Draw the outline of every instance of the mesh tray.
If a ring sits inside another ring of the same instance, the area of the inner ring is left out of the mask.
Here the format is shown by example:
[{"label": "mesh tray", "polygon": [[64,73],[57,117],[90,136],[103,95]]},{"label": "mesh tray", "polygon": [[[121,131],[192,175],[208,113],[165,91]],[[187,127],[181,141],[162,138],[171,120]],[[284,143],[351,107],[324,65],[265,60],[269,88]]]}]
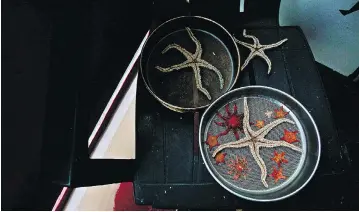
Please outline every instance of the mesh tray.
[{"label": "mesh tray", "polygon": [[147,88],[152,95],[166,107],[177,112],[185,112],[207,107],[211,102],[225,93],[232,88],[238,76],[240,60],[237,46],[231,35],[227,30],[217,23],[207,18],[194,16],[184,16],[169,20],[162,24],[153,31],[149,37],[142,52],[140,60],[141,70],[141,74]]},{"label": "mesh tray", "polygon": [[314,122],[304,107],[290,96],[278,90],[260,86],[252,86],[235,90],[223,96],[208,108],[202,119],[200,129],[201,152],[206,165],[213,177],[225,188],[235,194],[250,200],[269,201],[281,199],[294,193],[306,184],[314,173],[318,164],[320,151],[319,135]]}]

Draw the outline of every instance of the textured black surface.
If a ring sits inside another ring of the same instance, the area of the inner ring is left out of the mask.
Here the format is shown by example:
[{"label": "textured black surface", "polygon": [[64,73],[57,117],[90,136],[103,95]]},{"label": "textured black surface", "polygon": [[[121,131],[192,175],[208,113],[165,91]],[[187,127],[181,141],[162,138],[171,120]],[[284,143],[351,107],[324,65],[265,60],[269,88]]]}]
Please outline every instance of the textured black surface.
[{"label": "textured black surface", "polygon": [[[139,1],[115,1],[109,0],[72,2],[66,1],[8,0],[2,2],[2,78],[2,210],[51,210],[62,188],[59,184],[54,184],[52,180],[64,181],[69,178],[68,174],[73,174],[77,171],[66,169],[69,162],[77,161],[79,157],[87,158],[92,149],[87,147],[89,133],[94,127],[150,25],[148,5],[151,5],[151,1],[140,1],[142,8],[138,7]],[[103,165],[96,162],[82,167],[78,172],[78,183],[98,182],[120,181],[133,176],[130,172],[116,169],[121,163],[102,160]],[[82,85],[81,98],[75,100]],[[76,155],[68,153],[78,151],[82,152]],[[79,145],[75,148],[74,141],[79,141]],[[134,18],[135,13],[141,14]]]},{"label": "textured black surface", "polygon": [[[147,18],[150,12],[147,8],[151,1],[140,1],[143,7],[138,8],[139,1],[114,2],[110,1],[93,1],[82,3],[73,3],[70,8],[65,4],[59,4],[51,13],[53,39],[51,43],[51,50],[49,83],[44,134],[43,159],[42,169],[44,178],[49,179],[58,184],[73,187],[87,186],[105,184],[133,180],[133,174],[132,169],[134,160],[101,160],[89,159],[89,153],[95,145],[91,145],[88,149],[88,139],[92,131],[110,98],[149,27],[151,21]],[[121,89],[121,94],[117,96],[99,131],[105,130],[112,114],[126,89]],[[134,10],[143,16],[134,20],[131,15]],[[97,143],[102,133],[97,133],[92,142]],[[124,167],[125,171],[116,168],[120,166]]]},{"label": "textured black surface", "polygon": [[[208,173],[201,160],[201,156],[193,148],[193,138],[195,123],[190,121],[194,119],[192,113],[181,114],[170,111],[155,101],[144,87],[140,79],[138,83],[137,105],[146,105],[145,107],[137,106],[137,136],[136,140],[137,145],[150,147],[143,150],[147,160],[143,160],[135,179],[135,195],[137,204],[152,204],[157,207],[182,208],[216,208],[224,206],[247,209],[262,208],[264,204],[243,201],[221,190]],[[269,204],[268,207],[279,208],[312,209],[349,207],[350,201],[342,195],[346,186],[333,183],[345,179],[343,172],[348,165],[342,151],[343,147],[339,142],[337,129],[334,123],[325,91],[312,54],[301,30],[296,27],[249,29],[247,33],[257,36],[263,44],[276,42],[285,36],[290,40],[284,45],[276,49],[267,51],[268,55],[272,61],[273,67],[272,74],[268,77],[266,63],[258,58],[252,60],[248,66],[240,75],[236,87],[248,85],[265,85],[280,89],[295,97],[309,110],[316,122],[322,138],[322,155],[319,167],[313,179],[307,187],[293,197],[278,203]],[[235,36],[241,40],[250,41],[241,37],[243,28],[235,30]],[[248,54],[248,50],[240,47],[242,62]],[[230,196],[231,200],[218,197],[218,194]],[[306,203],[300,206],[292,204],[301,200]],[[195,163],[195,157],[199,157],[199,163]],[[169,146],[176,150],[168,151]],[[168,191],[169,187],[173,188]]]}]

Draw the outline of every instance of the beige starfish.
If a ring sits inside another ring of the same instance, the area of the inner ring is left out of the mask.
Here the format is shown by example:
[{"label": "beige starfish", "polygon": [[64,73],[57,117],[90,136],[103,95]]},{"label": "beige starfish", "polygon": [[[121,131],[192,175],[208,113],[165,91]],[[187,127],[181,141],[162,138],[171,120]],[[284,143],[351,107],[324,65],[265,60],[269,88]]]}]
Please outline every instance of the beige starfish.
[{"label": "beige starfish", "polygon": [[251,153],[260,168],[261,172],[261,180],[264,186],[268,188],[268,184],[266,183],[267,171],[266,166],[263,160],[260,155],[259,151],[261,147],[271,148],[276,147],[287,147],[298,152],[302,152],[301,148],[294,145],[281,140],[277,141],[266,139],[265,136],[274,128],[280,124],[285,122],[289,123],[294,124],[294,122],[286,118],[278,119],[272,122],[260,129],[256,131],[252,130],[250,125],[249,118],[249,111],[247,103],[247,98],[244,98],[244,108],[243,129],[245,137],[238,140],[220,145],[213,153],[212,156],[215,157],[217,153],[226,148],[242,148],[248,146]]},{"label": "beige starfish", "polygon": [[268,75],[271,71],[271,67],[272,65],[270,60],[263,50],[266,50],[271,49],[279,46],[288,40],[287,38],[284,39],[278,42],[273,44],[265,45],[260,44],[259,40],[255,36],[246,34],[246,30],[244,28],[243,32],[243,36],[247,38],[251,38],[254,42],[254,44],[250,44],[237,40],[239,39],[234,38],[236,42],[250,49],[250,53],[249,55],[242,66],[241,69],[242,70],[247,66],[250,61],[251,60],[256,56],[258,56],[264,59],[268,65]]},{"label": "beige starfish", "polygon": [[176,49],[180,52],[186,57],[186,61],[182,63],[178,64],[165,68],[158,66],[156,66],[157,69],[163,72],[169,72],[185,68],[190,67],[193,69],[195,75],[196,86],[201,92],[205,94],[208,99],[211,100],[211,97],[208,91],[204,88],[203,89],[200,71],[200,67],[203,67],[213,71],[217,74],[220,82],[220,89],[223,89],[224,83],[224,81],[221,72],[215,67],[211,64],[201,58],[202,54],[202,50],[200,42],[195,37],[190,29],[191,28],[186,27],[186,29],[189,35],[192,40],[196,45],[196,50],[194,54],[191,53],[177,44],[171,44],[166,47],[162,52],[162,54],[166,53],[169,49]]},{"label": "beige starfish", "polygon": [[273,113],[272,111],[266,111],[265,114],[268,118],[271,118]]}]

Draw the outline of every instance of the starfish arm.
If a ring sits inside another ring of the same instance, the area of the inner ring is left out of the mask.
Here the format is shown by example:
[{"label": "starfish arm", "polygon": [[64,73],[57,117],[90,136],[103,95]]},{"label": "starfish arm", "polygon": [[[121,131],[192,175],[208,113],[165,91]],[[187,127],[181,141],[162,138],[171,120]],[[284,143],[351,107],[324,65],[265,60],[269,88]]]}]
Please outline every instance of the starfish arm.
[{"label": "starfish arm", "polygon": [[203,88],[201,79],[200,70],[198,66],[194,66],[193,68],[194,70],[196,85],[198,90],[199,90],[204,94],[205,94],[208,99],[211,100],[211,97],[208,91],[204,88]]},{"label": "starfish arm", "polygon": [[257,137],[257,136],[261,138],[264,138],[272,129],[281,124],[287,122],[285,123],[295,124],[294,122],[288,119],[284,118],[280,119],[278,119],[265,126],[259,130],[254,133],[254,136]]},{"label": "starfish arm", "polygon": [[264,162],[259,153],[259,146],[254,147],[253,143],[252,145],[249,146],[249,150],[250,149],[252,155],[260,168],[261,172],[261,180],[263,184],[267,189],[268,187],[268,185],[266,181],[267,171],[266,166]]},{"label": "starfish arm", "polygon": [[236,140],[237,139],[238,141],[240,137],[238,131],[234,129],[233,130]]},{"label": "starfish arm", "polygon": [[237,114],[238,110],[237,104],[235,103],[234,102],[233,110],[233,114]]},{"label": "starfish arm", "polygon": [[246,141],[248,141],[251,139],[244,137],[246,138],[239,139],[241,140],[226,143],[221,145],[217,147],[217,149],[213,152],[212,157],[215,157],[216,156],[218,152],[222,151],[223,149],[230,148],[241,148],[249,145],[251,143]]},{"label": "starfish arm", "polygon": [[192,40],[196,45],[196,50],[194,56],[196,58],[202,55],[202,51],[201,44],[198,40],[194,35],[190,28],[188,27],[186,27],[186,29],[189,35]]},{"label": "starfish arm", "polygon": [[171,66],[166,68],[158,66],[154,67],[157,69],[162,72],[170,72],[176,70],[182,69],[184,68],[191,67],[190,63],[187,61],[185,61],[185,62]]},{"label": "starfish arm", "polygon": [[224,84],[224,80],[222,75],[220,71],[214,66],[206,61],[205,61],[202,59],[200,60],[198,65],[202,67],[204,67],[215,72],[217,75],[219,79],[220,83],[220,88],[223,89]]},{"label": "starfish arm", "polygon": [[177,44],[171,44],[167,46],[162,52],[162,54],[166,53],[167,51],[171,49],[175,49],[182,53],[186,58],[186,59],[190,61],[191,59],[192,61],[192,54],[185,49],[183,48]]},{"label": "starfish arm", "polygon": [[219,126],[225,127],[225,125],[226,127],[225,122],[220,122],[214,121],[215,124]]},{"label": "starfish arm", "polygon": [[249,120],[249,110],[247,100],[247,98],[244,98],[244,112],[243,125],[243,129],[246,135],[246,136],[251,137],[253,137],[251,136],[255,134],[255,133],[251,128]]},{"label": "starfish arm", "polygon": [[260,143],[257,145],[269,148],[276,147],[286,147],[291,149],[295,151],[302,152],[302,149],[299,147],[289,143],[281,140],[277,141],[270,140],[268,139],[262,138],[259,140],[263,143]]},{"label": "starfish arm", "polygon": [[226,120],[228,120],[224,117],[223,116],[221,113],[217,112],[217,117],[218,117],[225,121]]},{"label": "starfish arm", "polygon": [[229,104],[226,104],[225,106],[225,110],[229,118],[231,115],[232,115],[229,108]]},{"label": "starfish arm", "polygon": [[251,38],[254,42],[254,46],[256,46],[260,45],[258,38],[254,37],[256,36],[250,35],[247,34],[245,28],[243,31],[243,36],[247,38]]},{"label": "starfish arm", "polygon": [[277,47],[281,45],[289,39],[286,38],[282,40],[273,44],[266,45],[262,45],[262,47],[264,50],[273,48]]},{"label": "starfish arm", "polygon": [[271,62],[267,55],[265,54],[263,50],[260,50],[258,54],[259,56],[263,58],[266,62],[268,66],[268,75],[271,71],[272,64]]},{"label": "starfish arm", "polygon": [[246,43],[247,42],[243,42],[235,38],[234,37],[236,43],[237,42],[239,44],[240,44],[245,47],[249,49],[253,49],[256,47],[254,45]]},{"label": "starfish arm", "polygon": [[226,135],[229,133],[230,129],[228,129],[224,131],[217,135],[218,137]]},{"label": "starfish arm", "polygon": [[241,70],[242,70],[247,66],[251,59],[252,60],[256,55],[256,54],[252,49],[245,61],[242,65]]}]

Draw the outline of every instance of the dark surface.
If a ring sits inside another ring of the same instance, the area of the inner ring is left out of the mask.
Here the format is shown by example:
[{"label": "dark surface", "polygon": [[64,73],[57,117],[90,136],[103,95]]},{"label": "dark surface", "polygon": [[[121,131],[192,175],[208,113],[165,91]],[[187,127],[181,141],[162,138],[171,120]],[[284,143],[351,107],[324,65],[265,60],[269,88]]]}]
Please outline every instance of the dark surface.
[{"label": "dark surface", "polygon": [[[49,81],[50,85],[48,95],[44,134],[46,142],[44,146],[43,165],[44,176],[56,183],[70,187],[77,187],[106,184],[132,180],[133,160],[89,160],[88,138],[98,119],[100,114],[113,92],[148,29],[151,21],[140,19],[132,19],[129,13],[135,10],[145,17],[150,14],[145,8],[150,2],[142,2],[144,7],[138,8],[139,1],[126,1],[126,3],[107,1],[94,1],[90,2],[73,4],[71,8],[66,6],[57,10],[52,14],[54,37],[51,48],[53,52],[50,63],[51,74]],[[118,96],[106,118],[106,123],[102,124],[100,131],[104,130],[116,106],[122,99]],[[97,133],[94,139],[95,143],[100,139],[101,133]],[[122,89],[122,94],[127,90]],[[118,170],[117,167],[124,167]]]},{"label": "dark surface", "polygon": [[[59,167],[48,158],[54,152],[59,154],[60,158],[51,158],[61,162],[66,149],[66,145],[62,145],[62,141],[72,143],[73,127],[74,99],[71,91],[77,92],[71,87],[79,83],[74,75],[85,78],[91,82],[87,88],[91,97],[85,105],[90,106],[84,126],[89,127],[84,131],[91,131],[144,35],[149,25],[147,16],[150,8],[149,1],[120,1],[106,0],[86,2],[51,1],[23,0],[4,0],[2,4],[2,78],[2,209],[24,209],[51,210],[62,186],[52,184],[47,176],[40,178],[41,171],[55,172]],[[192,183],[193,179],[203,179],[210,182],[211,178],[205,169],[199,169],[199,155],[195,152],[192,158],[185,158],[186,154],[192,154],[191,147],[197,143],[183,144],[188,150],[183,153],[170,144],[165,147],[170,154],[182,159],[167,159],[173,165],[165,170],[161,165],[168,153],[164,154],[162,144],[147,142],[140,145],[143,154],[138,156],[149,158],[148,165],[154,160],[159,164],[153,167],[153,172],[149,175],[142,169],[140,174],[144,183],[136,184],[137,202],[153,203],[162,207],[176,207],[164,192],[164,187],[158,186],[157,182],[177,183],[171,188],[179,189],[175,192],[193,195],[170,196],[183,206],[187,202],[199,205],[203,202],[213,204],[224,195],[229,195],[223,189],[211,182],[202,186],[202,191],[195,186],[198,182]],[[344,96],[350,96],[353,91],[352,87],[343,76],[324,70],[323,74],[324,84],[331,104],[334,120],[345,124],[336,126],[340,131],[339,136],[351,135],[342,151],[347,152],[352,163],[358,162],[357,152],[358,144],[356,134],[359,119],[345,119],[353,116],[354,112],[342,107],[338,102],[345,101]],[[196,14],[216,17],[224,21],[239,20],[243,23],[254,25],[271,25],[276,22],[267,18],[279,13],[277,8],[270,8],[280,0],[260,2],[266,10],[249,17],[233,18],[232,14],[238,11],[237,1],[228,1],[219,3],[215,0],[191,1]],[[350,184],[359,176],[349,173],[340,178],[328,174],[318,181],[332,189],[321,202],[327,201],[327,207],[336,208],[357,204],[356,199],[343,198],[337,195],[354,190],[356,185]],[[169,16],[184,15],[182,8],[187,6],[184,0],[159,0],[154,3],[165,2],[162,7],[155,9],[155,16],[165,19]],[[52,133],[53,138],[44,139],[43,134],[44,126],[49,124],[45,121],[46,94],[55,100],[52,110],[54,114],[52,122],[46,127],[57,128]],[[168,129],[179,127],[177,122],[171,121],[177,116],[169,112],[164,114],[155,114],[149,109],[141,119],[160,122],[163,116],[168,115]],[[173,140],[182,141],[182,138],[162,133],[159,125],[157,129],[148,131],[148,141],[160,136],[166,136]],[[258,1],[247,1],[246,9],[256,8]],[[240,81],[243,85],[250,82],[244,80],[249,72],[244,72]],[[49,94],[49,88],[59,88],[56,94]],[[87,141],[86,133],[82,132],[82,145]],[[154,151],[159,151],[158,155],[150,154],[149,146]],[[193,169],[186,172],[188,164],[194,164]],[[45,168],[41,170],[40,161],[42,156]],[[191,123],[193,117],[187,117],[185,121]],[[230,203],[240,201],[231,197]],[[93,174],[93,179],[99,179],[97,174]],[[115,177],[112,171],[106,175]],[[106,176],[93,168],[94,172]],[[179,172],[192,174],[183,176]],[[136,18],[140,14],[146,18]],[[316,196],[309,191],[308,196]],[[41,150],[48,154],[40,155]],[[88,157],[87,152],[81,156]],[[193,118],[198,121],[198,115]],[[49,145],[51,150],[45,150]],[[334,187],[342,190],[335,191]]]},{"label": "dark surface", "polygon": [[[30,4],[24,4],[19,1],[2,1],[2,95],[2,143],[1,141],[2,149],[2,202],[1,206],[3,210],[16,209],[23,209],[30,206],[36,191],[41,185],[38,179],[41,170],[40,163],[40,154],[43,141],[42,131],[44,126],[44,113],[46,105],[46,96],[48,85],[48,75],[50,51],[51,33],[51,25],[48,18],[38,6]],[[48,192],[47,197],[52,196]]]},{"label": "dark surface", "polygon": [[[80,158],[87,158],[90,151],[87,147],[89,134],[95,125],[149,27],[150,19],[132,18],[136,12],[144,17],[149,16],[148,5],[151,1],[141,1],[142,7],[138,7],[140,1],[118,1],[106,0],[86,2],[16,0],[2,2],[2,105],[2,209],[51,210],[62,188],[61,184],[98,184],[132,179],[133,175],[129,172],[114,171],[122,162],[108,161],[93,162],[90,170],[88,165],[79,166],[78,174],[69,180],[67,165]],[[80,141],[78,146],[73,145],[75,140]],[[78,155],[70,154],[77,151]],[[51,182],[57,180],[57,185]],[[124,162],[126,166],[132,164]]]},{"label": "dark surface", "polygon": [[[137,105],[146,105],[146,107],[137,107],[136,128],[137,132],[136,143],[141,146],[140,168],[134,181],[136,204],[151,204],[155,207],[166,208],[229,208],[258,209],[265,208],[280,209],[324,209],[347,208],[356,206],[352,199],[359,191],[354,189],[353,176],[350,172],[351,168],[349,160],[355,160],[355,156],[348,155],[344,149],[350,148],[342,142],[341,134],[353,135],[348,139],[351,146],[356,146],[358,119],[351,121],[351,127],[339,126],[344,119],[340,119],[342,107],[331,106],[336,111],[336,115],[332,115],[331,109],[323,83],[312,54],[301,30],[295,27],[274,28],[259,29],[253,28],[248,30],[248,34],[255,34],[263,44],[274,42],[286,37],[290,40],[278,49],[266,51],[273,64],[272,76],[266,76],[267,66],[261,59],[254,59],[241,74],[236,86],[255,85],[264,85],[280,89],[295,97],[308,109],[316,122],[320,132],[322,141],[322,155],[319,167],[314,177],[308,185],[294,197],[275,203],[265,204],[248,202],[235,197],[220,187],[211,177],[202,162],[196,144],[195,128],[198,123],[193,113],[180,114],[168,110],[154,100],[143,86],[142,80],[138,81]],[[242,62],[247,55],[249,51],[240,47]],[[241,39],[242,29],[237,29],[234,34]],[[334,123],[333,116],[338,120],[338,124]],[[336,78],[328,77],[330,81]],[[298,206],[297,202],[304,202]],[[339,132],[344,127],[343,133]],[[353,97],[358,95],[352,93]]]}]

